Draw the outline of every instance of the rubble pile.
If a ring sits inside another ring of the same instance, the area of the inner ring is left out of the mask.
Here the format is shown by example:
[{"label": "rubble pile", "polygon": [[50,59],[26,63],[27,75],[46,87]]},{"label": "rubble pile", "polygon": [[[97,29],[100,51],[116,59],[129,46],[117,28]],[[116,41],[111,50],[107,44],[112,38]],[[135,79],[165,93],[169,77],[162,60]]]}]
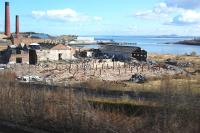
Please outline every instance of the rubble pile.
[{"label": "rubble pile", "polygon": [[[15,71],[17,76],[27,79],[27,75],[40,77],[44,81],[49,81],[57,83],[63,82],[80,81],[85,81],[89,79],[97,79],[109,81],[131,81],[135,83],[143,83],[149,79],[159,78],[163,75],[178,75],[183,74],[187,75],[187,72],[185,72],[183,66],[187,67],[192,64],[184,62],[179,62],[175,60],[168,59],[168,60],[163,62],[151,60],[147,60],[147,62],[141,62],[137,61],[125,62],[116,61],[114,62],[110,59],[92,59],[90,60],[86,60],[75,62],[41,62],[36,65],[20,64],[10,64],[10,68]],[[32,81],[38,81],[39,78],[35,78],[29,77]]]},{"label": "rubble pile", "polygon": [[176,60],[172,59],[168,58],[170,59],[168,59],[164,61],[165,63],[166,64],[176,66],[178,62]]},{"label": "rubble pile", "polygon": [[131,79],[129,80],[136,83],[143,83],[147,80],[146,79],[143,75],[139,74],[135,73],[137,74],[132,75]]}]

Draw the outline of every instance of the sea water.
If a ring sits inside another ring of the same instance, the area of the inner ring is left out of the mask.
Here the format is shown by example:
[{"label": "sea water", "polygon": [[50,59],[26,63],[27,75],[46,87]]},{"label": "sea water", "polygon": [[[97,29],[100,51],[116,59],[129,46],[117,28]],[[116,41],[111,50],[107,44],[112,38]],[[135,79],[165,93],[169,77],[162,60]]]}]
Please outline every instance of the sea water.
[{"label": "sea water", "polygon": [[[147,51],[151,53],[164,54],[174,54],[178,55],[189,54],[193,52],[194,52],[199,55],[200,55],[200,46],[189,45],[177,44],[172,44],[175,42],[186,40],[190,40],[194,38],[192,37],[173,36],[151,36],[95,36],[95,40],[112,40],[116,42],[123,42],[132,43],[136,43],[136,46],[138,46]],[[92,48],[98,48],[98,45],[92,44],[94,45],[89,45],[83,47]]]}]

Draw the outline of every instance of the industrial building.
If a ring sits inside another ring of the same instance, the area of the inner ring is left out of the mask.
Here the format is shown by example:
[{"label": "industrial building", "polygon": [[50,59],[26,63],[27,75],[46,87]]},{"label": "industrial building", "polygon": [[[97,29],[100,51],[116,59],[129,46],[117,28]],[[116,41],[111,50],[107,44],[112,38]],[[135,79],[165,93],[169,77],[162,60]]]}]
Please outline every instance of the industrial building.
[{"label": "industrial building", "polygon": [[29,49],[29,63],[32,64],[37,64],[37,62],[46,61],[54,61],[71,60],[76,59],[74,55],[75,55],[75,49],[74,49],[69,46],[61,44],[59,44],[50,49]]},{"label": "industrial building", "polygon": [[127,60],[133,58],[134,58],[140,61],[146,61],[147,57],[147,51],[144,50],[139,47],[133,46],[125,46],[114,44],[109,44],[105,45],[101,45],[100,50],[104,56],[107,56],[109,58],[113,58],[119,60]]}]

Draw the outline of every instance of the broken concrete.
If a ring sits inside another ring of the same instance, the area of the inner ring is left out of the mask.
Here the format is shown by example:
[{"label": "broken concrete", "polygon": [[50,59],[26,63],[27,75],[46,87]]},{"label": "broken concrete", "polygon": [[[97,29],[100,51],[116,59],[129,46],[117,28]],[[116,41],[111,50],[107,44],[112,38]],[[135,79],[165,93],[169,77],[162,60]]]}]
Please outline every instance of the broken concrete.
[{"label": "broken concrete", "polygon": [[144,76],[140,74],[137,74],[137,73],[131,76],[133,77],[130,78],[130,82],[131,81],[135,83],[144,83],[146,80],[145,76]]}]

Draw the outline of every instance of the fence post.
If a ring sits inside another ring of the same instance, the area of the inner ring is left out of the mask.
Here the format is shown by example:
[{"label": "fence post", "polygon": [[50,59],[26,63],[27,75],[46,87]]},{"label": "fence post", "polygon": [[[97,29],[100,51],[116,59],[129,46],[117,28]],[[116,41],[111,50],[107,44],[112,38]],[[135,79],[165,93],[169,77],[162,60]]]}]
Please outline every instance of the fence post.
[{"label": "fence post", "polygon": [[71,62],[69,68],[69,73],[71,73]]},{"label": "fence post", "polygon": [[114,60],[113,62],[113,71],[114,69]]},{"label": "fence post", "polygon": [[142,73],[144,69],[144,65],[142,63]]},{"label": "fence post", "polygon": [[79,71],[79,67],[77,63],[76,67],[77,69],[77,73]]}]

